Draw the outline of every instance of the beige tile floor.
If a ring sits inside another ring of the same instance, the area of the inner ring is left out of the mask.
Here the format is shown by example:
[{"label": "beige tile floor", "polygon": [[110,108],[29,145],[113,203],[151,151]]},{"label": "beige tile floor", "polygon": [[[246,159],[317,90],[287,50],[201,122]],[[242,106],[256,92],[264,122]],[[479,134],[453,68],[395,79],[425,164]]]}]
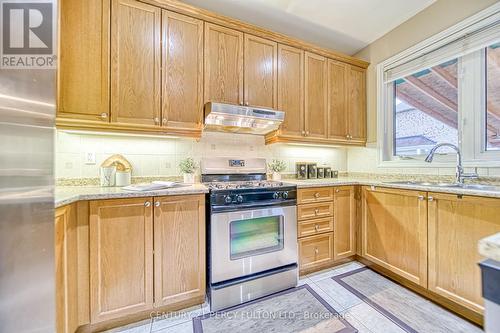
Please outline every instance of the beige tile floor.
[{"label": "beige tile floor", "polygon": [[[307,284],[314,290],[337,311],[343,315],[360,333],[404,333],[405,331],[401,328],[330,278],[364,266],[356,261],[305,276],[299,281],[299,285]],[[123,327],[107,331],[108,333],[193,333],[192,318],[209,312],[208,304],[194,307],[166,317],[152,320],[147,320]],[[478,332],[482,331],[477,329]]]}]

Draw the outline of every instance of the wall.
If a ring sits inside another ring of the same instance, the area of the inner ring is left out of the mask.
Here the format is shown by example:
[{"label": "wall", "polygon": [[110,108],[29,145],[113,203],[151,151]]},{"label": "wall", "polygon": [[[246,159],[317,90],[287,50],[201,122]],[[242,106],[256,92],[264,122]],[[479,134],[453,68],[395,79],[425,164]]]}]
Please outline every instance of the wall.
[{"label": "wall", "polygon": [[[115,135],[105,134],[88,134],[68,132],[58,130],[56,134],[56,178],[98,178],[99,165],[112,154],[121,154],[130,161],[133,167],[133,176],[176,176],[181,175],[177,165],[182,158],[192,157],[199,162],[202,157],[224,156],[245,157],[260,157],[265,158],[269,161],[275,158],[283,160],[288,164],[286,172],[295,173],[295,162],[302,161],[310,161],[329,165],[335,170],[343,172],[347,171],[347,156],[345,148],[325,147],[310,147],[306,146],[277,144],[268,146],[264,145],[264,136],[242,135],[219,133],[204,133],[202,137],[198,142],[190,139]],[[85,154],[90,152],[96,154],[96,164],[90,165],[85,163]]]},{"label": "wall", "polygon": [[377,101],[376,68],[377,64],[406,49],[452,26],[466,18],[494,4],[498,0],[439,0],[374,42],[353,56],[371,62],[367,72],[367,81],[368,143],[375,143],[377,139]]},{"label": "wall", "polygon": [[[376,147],[377,137],[377,96],[376,69],[377,64],[422,41],[454,25],[466,18],[494,4],[498,0],[437,0],[436,2],[374,42],[353,56],[371,62],[367,72],[367,125],[368,143],[367,148],[348,148],[348,172],[423,174],[438,175],[453,175],[455,171],[451,168],[439,168],[433,167],[413,169],[383,168],[378,168],[377,151]],[[500,176],[500,168],[480,168],[479,173],[483,176]]]}]

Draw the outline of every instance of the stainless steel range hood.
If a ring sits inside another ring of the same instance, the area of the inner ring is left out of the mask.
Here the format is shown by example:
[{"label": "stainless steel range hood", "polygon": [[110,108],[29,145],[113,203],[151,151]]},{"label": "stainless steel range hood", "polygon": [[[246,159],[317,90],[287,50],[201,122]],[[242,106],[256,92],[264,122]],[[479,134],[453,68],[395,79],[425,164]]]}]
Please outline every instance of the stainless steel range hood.
[{"label": "stainless steel range hood", "polygon": [[210,131],[217,131],[237,133],[264,135],[278,129],[284,118],[284,112],[278,111],[272,109],[258,108],[220,103],[209,102],[205,105],[204,114],[205,118],[204,125],[204,129]]}]

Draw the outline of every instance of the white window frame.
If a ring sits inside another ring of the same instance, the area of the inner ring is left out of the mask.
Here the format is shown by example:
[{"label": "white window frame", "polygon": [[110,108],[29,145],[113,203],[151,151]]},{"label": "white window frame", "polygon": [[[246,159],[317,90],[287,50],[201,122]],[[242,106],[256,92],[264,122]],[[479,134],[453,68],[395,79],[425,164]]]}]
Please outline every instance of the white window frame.
[{"label": "white window frame", "polygon": [[[431,168],[454,167],[456,163],[456,154],[445,154],[436,157],[433,163],[426,163],[423,155],[405,157],[393,156],[394,117],[392,101],[394,97],[391,83],[385,83],[384,73],[387,69],[420,57],[440,48],[469,34],[487,27],[500,19],[500,3],[496,3],[486,9],[402,52],[384,61],[377,65],[377,135],[378,167],[396,167]],[[462,153],[465,167],[500,167],[500,151],[485,151],[486,121],[484,85],[485,76],[484,49],[460,56],[457,69],[460,82],[458,94],[459,113],[458,124],[458,140]]]}]

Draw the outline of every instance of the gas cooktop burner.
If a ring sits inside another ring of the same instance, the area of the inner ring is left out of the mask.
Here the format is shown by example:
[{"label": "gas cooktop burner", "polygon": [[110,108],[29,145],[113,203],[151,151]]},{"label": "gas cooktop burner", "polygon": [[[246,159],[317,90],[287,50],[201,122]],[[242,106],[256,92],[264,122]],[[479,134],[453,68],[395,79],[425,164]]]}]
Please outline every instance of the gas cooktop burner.
[{"label": "gas cooktop burner", "polygon": [[243,189],[266,188],[276,188],[286,186],[283,182],[277,181],[272,181],[266,180],[264,181],[239,181],[217,182],[210,182],[206,184],[210,190],[218,190],[239,189]]}]

